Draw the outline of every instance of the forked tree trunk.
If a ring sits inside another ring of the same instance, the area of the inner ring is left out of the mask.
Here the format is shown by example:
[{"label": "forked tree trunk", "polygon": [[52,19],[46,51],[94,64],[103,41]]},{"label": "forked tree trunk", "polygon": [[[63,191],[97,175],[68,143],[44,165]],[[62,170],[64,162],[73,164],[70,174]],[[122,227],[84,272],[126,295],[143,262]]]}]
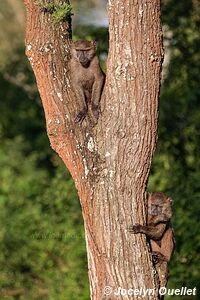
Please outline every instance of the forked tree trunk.
[{"label": "forked tree trunk", "polygon": [[[70,75],[68,65],[69,57],[69,25],[65,23],[53,24],[50,14],[41,12],[35,0],[24,0],[27,11],[26,46],[26,53],[33,67],[45,112],[48,135],[53,149],[59,154],[74,178],[81,202],[85,227],[91,295],[91,299],[96,300],[105,299],[141,299],[141,295],[118,297],[113,292],[120,287],[126,289],[140,289],[157,288],[157,284],[149,250],[144,235],[130,235],[126,228],[135,223],[145,224],[145,193],[150,166],[156,143],[157,136],[158,104],[161,68],[163,56],[162,41],[162,32],[160,22],[160,0],[110,0],[108,5],[110,42],[107,66],[107,76],[101,103],[102,113],[96,127],[92,127],[87,119],[81,124],[75,124],[74,119],[79,110],[79,104],[71,88]],[[158,299],[156,292],[153,297],[146,295],[145,299]],[[104,290],[107,285],[114,290],[108,288]]]}]

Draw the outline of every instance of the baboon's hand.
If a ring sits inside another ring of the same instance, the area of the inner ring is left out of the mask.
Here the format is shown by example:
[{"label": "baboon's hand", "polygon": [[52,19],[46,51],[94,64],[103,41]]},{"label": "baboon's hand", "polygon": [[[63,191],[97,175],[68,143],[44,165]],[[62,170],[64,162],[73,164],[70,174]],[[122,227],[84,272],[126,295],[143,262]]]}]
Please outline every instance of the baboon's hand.
[{"label": "baboon's hand", "polygon": [[77,115],[75,119],[75,123],[83,123],[81,122],[85,119],[87,112],[86,110],[81,110],[83,111],[80,111]]},{"label": "baboon's hand", "polygon": [[141,225],[137,224],[134,225],[129,227],[128,231],[131,233],[136,234],[141,232]]}]

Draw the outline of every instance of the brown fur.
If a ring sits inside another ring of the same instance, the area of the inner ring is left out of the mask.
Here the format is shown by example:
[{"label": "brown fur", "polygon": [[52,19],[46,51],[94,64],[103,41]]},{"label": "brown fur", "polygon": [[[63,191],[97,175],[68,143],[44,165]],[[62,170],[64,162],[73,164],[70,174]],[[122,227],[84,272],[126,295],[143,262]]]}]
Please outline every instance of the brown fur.
[{"label": "brown fur", "polygon": [[88,105],[91,105],[91,110],[94,118],[97,122],[99,115],[99,108],[100,100],[104,83],[104,75],[100,67],[98,58],[96,54],[96,43],[93,41],[79,40],[71,44],[71,59],[70,64],[71,74],[71,78],[74,91],[80,103],[81,109],[75,119],[75,122],[82,122],[86,116],[88,111]]},{"label": "brown fur", "polygon": [[165,193],[156,192],[154,193],[150,193],[148,197],[148,204],[147,225],[141,225],[137,224],[131,227],[129,230],[132,233],[142,233],[146,235],[150,239],[150,243],[152,254],[153,261],[159,278],[159,283],[160,287],[166,286],[168,277],[168,270],[167,265],[172,255],[174,248],[174,237],[173,230],[170,226],[170,220],[172,215],[172,211],[171,207],[172,203],[172,199],[164,194]]}]

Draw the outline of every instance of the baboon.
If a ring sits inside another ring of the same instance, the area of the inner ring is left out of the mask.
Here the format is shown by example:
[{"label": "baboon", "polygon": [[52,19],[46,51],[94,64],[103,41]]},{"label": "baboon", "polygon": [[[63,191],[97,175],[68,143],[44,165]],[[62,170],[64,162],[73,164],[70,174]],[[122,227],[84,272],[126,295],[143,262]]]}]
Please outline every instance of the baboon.
[{"label": "baboon", "polygon": [[160,192],[148,193],[148,204],[147,225],[141,225],[137,224],[129,228],[129,231],[134,234],[141,233],[145,234],[149,239],[152,253],[152,257],[159,279],[159,287],[165,287],[167,283],[168,277],[168,269],[167,265],[172,255],[174,248],[174,235],[173,230],[170,225],[170,220],[172,216],[172,211],[171,207],[172,205],[172,199],[163,193]]},{"label": "baboon", "polygon": [[82,122],[85,118],[88,111],[88,105],[91,105],[91,110],[94,117],[97,122],[100,110],[100,100],[104,83],[105,77],[103,72],[100,67],[98,58],[96,54],[96,41],[79,40],[71,43],[71,58],[70,62],[71,78],[74,91],[79,101],[82,108],[75,118],[75,123]]}]

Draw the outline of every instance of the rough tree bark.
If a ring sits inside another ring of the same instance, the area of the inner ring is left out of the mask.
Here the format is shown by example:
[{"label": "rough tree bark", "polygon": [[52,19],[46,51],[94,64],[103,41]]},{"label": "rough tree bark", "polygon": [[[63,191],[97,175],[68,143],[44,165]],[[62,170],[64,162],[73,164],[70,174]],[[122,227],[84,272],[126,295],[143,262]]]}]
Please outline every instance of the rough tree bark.
[{"label": "rough tree bark", "polygon": [[[50,14],[41,12],[37,2],[33,0],[24,0],[27,12],[26,37],[26,52],[34,71],[45,112],[48,135],[53,149],[59,154],[74,178],[82,206],[85,228],[91,296],[92,300],[109,299],[141,299],[140,295],[117,297],[113,291],[120,287],[126,289],[157,288],[157,283],[147,243],[143,235],[130,235],[126,228],[135,223],[145,224],[145,193],[150,166],[157,139],[158,103],[160,84],[160,76],[163,57],[162,40],[162,32],[160,22],[160,0],[110,0],[108,6],[110,39],[109,44],[109,54],[107,64],[107,77],[101,101],[101,107],[102,113],[96,127],[92,127],[87,119],[82,125],[74,123],[74,119],[79,110],[79,104],[71,88],[70,75],[68,67],[69,56],[69,38],[70,26],[64,22],[53,24]],[[158,299],[157,293],[153,296],[146,295],[145,299]],[[113,290],[108,288],[104,290],[106,286],[110,286]]]}]

